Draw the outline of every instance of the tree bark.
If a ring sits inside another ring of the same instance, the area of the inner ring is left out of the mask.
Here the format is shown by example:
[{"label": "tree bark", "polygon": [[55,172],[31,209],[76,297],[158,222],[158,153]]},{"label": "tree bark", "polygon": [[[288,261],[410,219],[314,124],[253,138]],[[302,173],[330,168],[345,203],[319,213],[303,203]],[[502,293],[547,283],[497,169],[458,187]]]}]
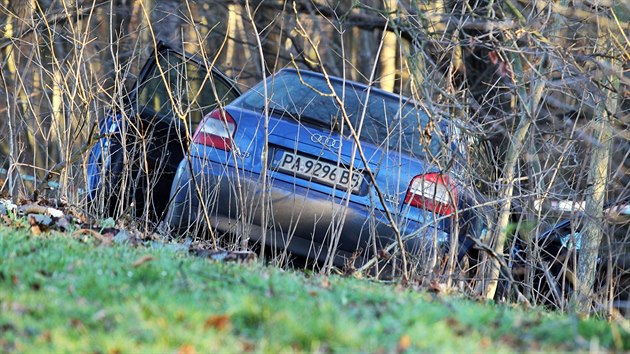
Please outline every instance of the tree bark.
[{"label": "tree bark", "polygon": [[[593,126],[593,144],[587,183],[584,224],[580,236],[581,246],[577,263],[577,284],[571,299],[571,307],[578,313],[588,314],[592,306],[594,285],[598,267],[599,250],[604,236],[604,215],[603,211],[608,185],[608,173],[610,166],[612,139],[612,130],[611,123],[617,110],[619,97],[620,80],[622,76],[621,65],[615,58],[623,57],[614,52],[613,46],[608,38],[609,33],[605,24],[598,20],[594,39],[592,53],[606,52],[611,59],[606,63],[610,69],[611,74],[602,80],[602,90],[591,94],[596,94],[596,104]],[[606,15],[605,10],[601,10],[601,15],[596,17],[603,21]]]},{"label": "tree bark", "polygon": [[612,135],[609,112],[616,112],[616,93],[609,93],[607,98],[603,96],[598,105],[597,114],[593,132],[594,144],[592,148],[592,152],[588,178],[588,186],[585,204],[585,219],[581,234],[581,245],[577,267],[577,286],[571,300],[571,305],[576,312],[583,313],[589,313],[591,309],[593,290],[598,264],[599,249],[603,238],[604,217],[603,210],[608,179],[608,173],[611,150]]},{"label": "tree bark", "polygon": [[[380,87],[387,91],[393,92],[396,84],[396,63],[398,42],[395,34],[390,32],[384,34],[382,49],[380,57]],[[385,11],[388,11],[387,17],[391,17],[390,13],[394,13],[397,9],[397,0],[387,0],[386,2]]]},{"label": "tree bark", "polygon": [[[514,59],[514,74],[518,81],[518,96],[520,116],[518,125],[509,142],[503,170],[503,178],[502,185],[498,194],[498,198],[504,200],[503,204],[500,207],[498,219],[493,234],[493,243],[492,247],[497,255],[503,255],[506,242],[511,210],[516,172],[516,167],[525,142],[532,123],[532,114],[534,109],[530,110],[530,107],[536,107],[540,101],[542,89],[538,87],[541,81],[533,80],[531,93],[528,93],[524,86],[522,62],[520,55],[522,54],[516,53]],[[493,299],[496,293],[500,271],[500,263],[498,259],[493,257],[489,261],[489,266],[485,278],[487,281],[483,290],[483,295],[488,299]]]}]

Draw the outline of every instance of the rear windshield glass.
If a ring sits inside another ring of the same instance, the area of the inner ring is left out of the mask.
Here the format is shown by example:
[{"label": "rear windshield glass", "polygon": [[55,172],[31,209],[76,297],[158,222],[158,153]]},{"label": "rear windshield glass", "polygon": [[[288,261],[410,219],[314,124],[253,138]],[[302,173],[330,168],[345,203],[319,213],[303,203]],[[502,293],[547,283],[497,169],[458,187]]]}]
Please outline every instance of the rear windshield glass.
[{"label": "rear windshield glass", "polygon": [[[440,156],[441,146],[440,132],[427,128],[429,119],[425,112],[412,101],[396,95],[391,95],[375,90],[368,92],[366,87],[355,85],[348,81],[332,80],[331,84],[335,92],[343,101],[346,112],[354,128],[360,132],[360,139],[382,147],[413,154],[426,154],[428,150],[434,158]],[[343,127],[343,116],[340,108],[333,96],[325,78],[307,73],[301,73],[291,70],[285,70],[268,79],[269,109],[278,114],[288,114],[305,123],[313,123],[337,130],[349,136],[349,130]],[[260,84],[250,90],[233,104],[246,109],[262,112],[265,107],[264,86]]]}]

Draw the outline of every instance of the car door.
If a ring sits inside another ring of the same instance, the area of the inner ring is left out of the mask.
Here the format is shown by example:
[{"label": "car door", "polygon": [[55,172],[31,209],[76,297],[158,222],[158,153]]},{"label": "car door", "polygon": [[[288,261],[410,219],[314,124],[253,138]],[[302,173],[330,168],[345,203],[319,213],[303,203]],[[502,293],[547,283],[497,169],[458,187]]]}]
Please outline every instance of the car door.
[{"label": "car door", "polygon": [[240,92],[231,80],[208,61],[159,43],[142,69],[138,79],[129,95],[125,97],[122,109],[113,108],[101,123],[101,133],[106,136],[93,146],[88,169],[88,181],[89,199],[96,199],[100,192],[105,200],[101,206],[107,214],[116,215],[132,208],[132,215],[147,215],[156,221],[161,216],[168,202],[168,194],[178,164],[186,155],[193,130],[202,118],[218,106],[227,104],[239,96]]}]

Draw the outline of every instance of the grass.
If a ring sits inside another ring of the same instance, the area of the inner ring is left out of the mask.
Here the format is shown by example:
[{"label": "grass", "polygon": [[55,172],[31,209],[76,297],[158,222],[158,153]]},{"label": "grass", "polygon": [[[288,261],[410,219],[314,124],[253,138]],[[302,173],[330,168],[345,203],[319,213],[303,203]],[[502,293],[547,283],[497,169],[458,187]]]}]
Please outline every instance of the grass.
[{"label": "grass", "polygon": [[65,234],[47,233],[36,236],[26,229],[16,230],[0,226],[0,352],[95,352],[108,353],[145,352],[295,352],[330,351],[334,352],[457,351],[583,351],[593,349],[630,350],[630,335],[616,325],[603,321],[481,303],[455,297],[440,296],[352,278],[328,277],[285,271],[255,263],[250,265],[214,262],[163,246],[98,245],[91,239],[77,239]]}]

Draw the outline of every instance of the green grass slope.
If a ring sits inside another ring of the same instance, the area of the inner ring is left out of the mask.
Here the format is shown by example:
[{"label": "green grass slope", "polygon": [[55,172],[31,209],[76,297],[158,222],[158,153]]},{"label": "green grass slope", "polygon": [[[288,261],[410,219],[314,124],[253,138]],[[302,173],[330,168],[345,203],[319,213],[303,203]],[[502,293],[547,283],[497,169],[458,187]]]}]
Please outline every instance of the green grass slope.
[{"label": "green grass slope", "polygon": [[88,239],[79,240],[65,234],[44,234],[36,237],[29,232],[0,227],[0,352],[99,352],[103,353],[158,352],[200,353],[205,352],[356,352],[437,351],[460,352],[563,351],[602,349],[630,350],[630,335],[617,325],[598,320],[583,320],[537,310],[524,311],[500,306],[476,303],[463,299],[443,297],[357,279],[334,277],[325,278],[284,271],[256,264],[247,265],[209,261],[163,247],[133,247],[126,245],[102,246]]}]

